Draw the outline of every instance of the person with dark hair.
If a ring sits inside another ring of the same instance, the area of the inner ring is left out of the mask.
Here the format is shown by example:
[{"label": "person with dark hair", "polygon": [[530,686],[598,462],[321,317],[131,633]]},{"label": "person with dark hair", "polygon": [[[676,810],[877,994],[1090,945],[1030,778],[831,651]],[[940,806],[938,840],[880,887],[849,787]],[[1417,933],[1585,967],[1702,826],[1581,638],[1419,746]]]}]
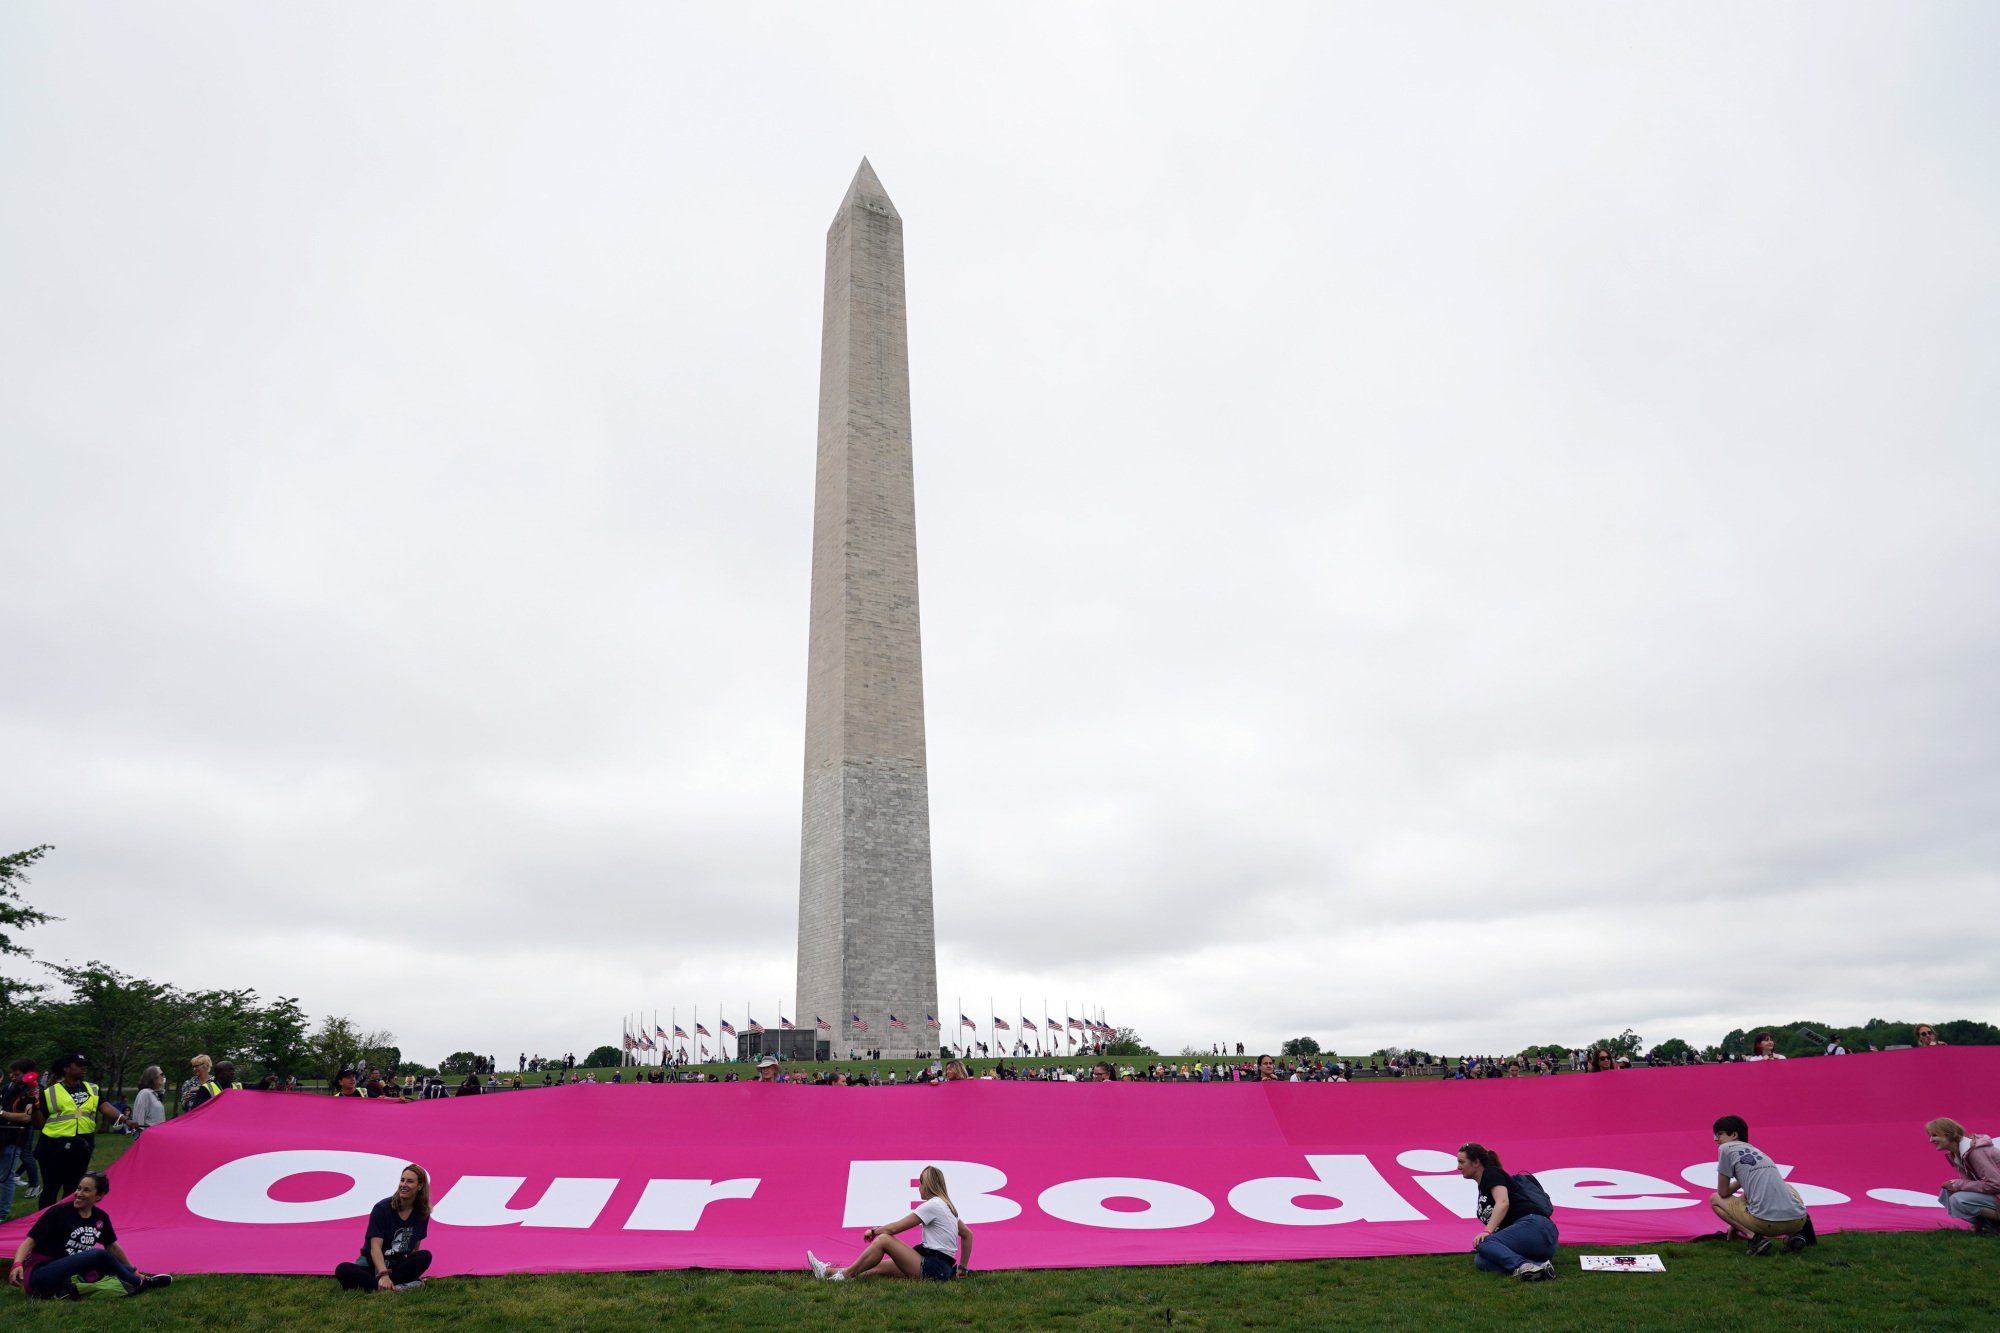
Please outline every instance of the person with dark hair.
[{"label": "person with dark hair", "polygon": [[1092,1067],[1091,1081],[1097,1082],[1110,1081],[1118,1081],[1115,1067],[1110,1061],[1098,1061]]},{"label": "person with dark hair", "polygon": [[1953,1218],[1968,1222],[1976,1233],[2000,1234],[2000,1152],[1989,1135],[1970,1133],[1961,1123],[1947,1116],[1929,1121],[1924,1128],[1933,1146],[1945,1155],[1954,1176],[1941,1187],[1939,1198]]},{"label": "person with dark hair", "polygon": [[1274,1057],[1268,1054],[1262,1054],[1256,1060],[1256,1081],[1281,1081],[1280,1076],[1277,1072]]},{"label": "person with dark hair", "polygon": [[335,1097],[356,1098],[367,1098],[369,1094],[364,1088],[357,1086],[358,1078],[357,1070],[351,1068],[342,1068],[336,1075],[334,1088],[331,1095]]},{"label": "person with dark hair", "polygon": [[1604,1048],[1598,1048],[1589,1055],[1587,1070],[1592,1073],[1605,1072],[1615,1072],[1618,1067],[1615,1058],[1609,1050]]},{"label": "person with dark hair", "polygon": [[[42,1089],[34,1108],[34,1125],[42,1133],[38,1155],[47,1194],[53,1199],[62,1199],[74,1190],[89,1166],[100,1116],[99,1087],[83,1077],[89,1062],[81,1053],[60,1058],[54,1065],[59,1078]],[[117,1111],[115,1124],[124,1124],[127,1116]]]},{"label": "person with dark hair", "polygon": [[[876,1276],[949,1281],[969,1269],[973,1243],[972,1229],[962,1221],[948,1194],[944,1175],[936,1165],[926,1165],[918,1178],[920,1201],[915,1210],[895,1222],[868,1228],[862,1235],[868,1243],[862,1254],[846,1268],[836,1268],[807,1251],[808,1263],[815,1279],[842,1281],[868,1276]],[[913,1248],[895,1236],[914,1227],[921,1227],[921,1243]]]},{"label": "person with dark hair", "polygon": [[16,1168],[27,1171],[26,1197],[37,1197],[41,1191],[41,1176],[30,1143],[36,1098],[34,1083],[36,1061],[25,1057],[14,1061],[0,1090],[0,1223],[10,1217],[16,1188]]},{"label": "person with dark hair", "polygon": [[1754,1037],[1752,1053],[1745,1057],[1746,1062],[1782,1061],[1787,1057],[1776,1052],[1776,1041],[1772,1034],[1768,1031],[1760,1032]]},{"label": "person with dark hair", "polygon": [[1524,1281],[1546,1281],[1556,1277],[1552,1261],[1560,1240],[1553,1218],[1540,1210],[1504,1169],[1497,1153],[1476,1142],[1467,1142],[1458,1150],[1457,1165],[1460,1176],[1477,1183],[1476,1214],[1483,1228],[1473,1247],[1475,1267],[1481,1271],[1506,1273]]},{"label": "person with dark hair", "polygon": [[81,1287],[114,1282],[113,1294],[135,1295],[170,1285],[172,1278],[164,1274],[146,1274],[135,1270],[120,1244],[110,1217],[97,1203],[111,1191],[107,1174],[93,1170],[82,1174],[71,1196],[45,1210],[32,1225],[14,1255],[9,1274],[9,1283],[21,1287],[28,1297],[72,1297]]},{"label": "person with dark hair", "polygon": [[1746,1240],[1747,1252],[1754,1257],[1769,1254],[1773,1239],[1783,1238],[1787,1251],[1796,1251],[1817,1242],[1809,1214],[1797,1190],[1788,1183],[1770,1158],[1749,1144],[1747,1122],[1740,1116],[1726,1115],[1713,1122],[1713,1137],[1719,1146],[1717,1192],[1708,1200],[1712,1210],[1727,1226],[1726,1238]]},{"label": "person with dark hair", "polygon": [[403,1167],[395,1194],[375,1204],[370,1214],[358,1262],[339,1263],[333,1275],[343,1289],[375,1292],[386,1287],[399,1293],[419,1289],[433,1256],[421,1246],[427,1237],[431,1206],[428,1174],[420,1165],[410,1164]]}]

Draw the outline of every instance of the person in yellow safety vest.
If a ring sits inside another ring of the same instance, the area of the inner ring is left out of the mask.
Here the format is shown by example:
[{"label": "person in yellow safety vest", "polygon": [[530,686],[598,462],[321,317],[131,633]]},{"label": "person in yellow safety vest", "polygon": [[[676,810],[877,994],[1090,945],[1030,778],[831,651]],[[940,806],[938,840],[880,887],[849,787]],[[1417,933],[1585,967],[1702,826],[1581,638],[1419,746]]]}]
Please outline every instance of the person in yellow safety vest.
[{"label": "person in yellow safety vest", "polygon": [[365,1089],[356,1086],[357,1072],[351,1068],[342,1068],[336,1076],[336,1085],[332,1095],[336,1097],[356,1097],[365,1098],[369,1095]]},{"label": "person in yellow safety vest", "polygon": [[[58,1201],[73,1193],[89,1167],[100,1115],[99,1088],[82,1077],[90,1062],[80,1053],[60,1058],[54,1067],[59,1077],[43,1089],[36,1102],[34,1124],[42,1136],[36,1155],[42,1171],[46,1196]],[[116,1122],[122,1124],[127,1117],[120,1111]]]},{"label": "person in yellow safety vest", "polygon": [[230,1060],[214,1064],[212,1077],[197,1087],[187,1103],[186,1110],[190,1111],[204,1104],[225,1090],[240,1089],[243,1085],[235,1079],[235,1066]]}]

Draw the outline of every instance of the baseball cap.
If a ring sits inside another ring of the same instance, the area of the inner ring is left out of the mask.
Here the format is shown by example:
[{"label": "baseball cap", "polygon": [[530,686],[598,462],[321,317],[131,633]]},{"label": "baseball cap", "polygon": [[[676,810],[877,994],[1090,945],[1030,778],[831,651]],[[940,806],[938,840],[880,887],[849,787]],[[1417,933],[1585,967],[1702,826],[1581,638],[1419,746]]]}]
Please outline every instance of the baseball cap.
[{"label": "baseball cap", "polygon": [[773,1055],[767,1054],[760,1057],[757,1063],[757,1068],[778,1066],[779,1060]]}]

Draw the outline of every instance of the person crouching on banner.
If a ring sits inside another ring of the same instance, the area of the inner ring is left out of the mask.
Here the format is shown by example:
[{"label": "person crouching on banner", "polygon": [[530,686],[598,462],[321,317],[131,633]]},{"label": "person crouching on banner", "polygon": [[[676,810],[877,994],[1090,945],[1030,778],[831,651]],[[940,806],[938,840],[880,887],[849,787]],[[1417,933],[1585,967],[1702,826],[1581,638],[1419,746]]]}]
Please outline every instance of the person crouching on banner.
[{"label": "person crouching on banner", "polygon": [[1477,1183],[1477,1216],[1484,1226],[1473,1247],[1474,1266],[1480,1271],[1507,1273],[1525,1281],[1551,1280],[1556,1275],[1551,1261],[1560,1241],[1553,1219],[1535,1207],[1525,1190],[1516,1186],[1513,1177],[1505,1171],[1496,1152],[1478,1143],[1468,1142],[1459,1149],[1456,1160],[1460,1176]]},{"label": "person crouching on banner", "polygon": [[1975,1232],[2000,1235],[2000,1151],[1988,1135],[1970,1133],[1955,1119],[1941,1117],[1928,1122],[1924,1128],[1933,1145],[1945,1154],[1955,1176],[1941,1187],[1939,1198],[1953,1217],[1969,1223]]},{"label": "person crouching on banner", "polygon": [[31,1298],[70,1298],[95,1288],[116,1295],[136,1295],[170,1285],[172,1278],[164,1274],[144,1274],[134,1269],[118,1240],[111,1218],[97,1204],[110,1191],[106,1173],[93,1171],[80,1178],[71,1197],[45,1210],[36,1220],[14,1254],[8,1280]]},{"label": "person crouching on banner", "polygon": [[[919,1177],[920,1202],[913,1212],[896,1221],[864,1231],[864,1239],[869,1242],[859,1258],[845,1268],[834,1268],[807,1251],[808,1262],[815,1279],[841,1281],[869,1275],[947,1281],[968,1271],[973,1247],[973,1229],[962,1221],[948,1195],[944,1174],[935,1166],[925,1166]],[[922,1243],[914,1248],[894,1235],[920,1226]]]},{"label": "person crouching on banner", "polygon": [[1728,1226],[1728,1239],[1745,1238],[1750,1256],[1767,1255],[1774,1238],[1784,1238],[1787,1251],[1796,1251],[1817,1243],[1813,1226],[1800,1194],[1785,1180],[1773,1160],[1749,1144],[1747,1123],[1741,1116],[1727,1115],[1714,1122],[1713,1135],[1718,1145],[1718,1190],[1709,1200],[1712,1211]]},{"label": "person crouching on banner", "polygon": [[432,1255],[421,1247],[427,1235],[431,1206],[428,1176],[422,1167],[412,1163],[403,1168],[395,1194],[373,1205],[358,1261],[338,1264],[333,1275],[343,1289],[374,1292],[385,1288],[402,1293],[423,1287],[423,1276],[432,1262]]}]

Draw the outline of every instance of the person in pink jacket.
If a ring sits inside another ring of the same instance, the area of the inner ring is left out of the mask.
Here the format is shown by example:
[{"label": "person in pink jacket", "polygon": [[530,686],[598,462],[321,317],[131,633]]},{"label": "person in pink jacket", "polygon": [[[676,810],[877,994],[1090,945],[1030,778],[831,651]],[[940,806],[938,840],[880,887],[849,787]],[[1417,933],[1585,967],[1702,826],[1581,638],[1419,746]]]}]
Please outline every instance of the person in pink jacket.
[{"label": "person in pink jacket", "polygon": [[1988,1134],[1971,1134],[1955,1119],[1941,1117],[1928,1122],[1924,1128],[1934,1146],[1946,1155],[1955,1176],[1942,1186],[1939,1197],[1953,1217],[1969,1223],[1977,1233],[2000,1234],[2000,1150]]}]

